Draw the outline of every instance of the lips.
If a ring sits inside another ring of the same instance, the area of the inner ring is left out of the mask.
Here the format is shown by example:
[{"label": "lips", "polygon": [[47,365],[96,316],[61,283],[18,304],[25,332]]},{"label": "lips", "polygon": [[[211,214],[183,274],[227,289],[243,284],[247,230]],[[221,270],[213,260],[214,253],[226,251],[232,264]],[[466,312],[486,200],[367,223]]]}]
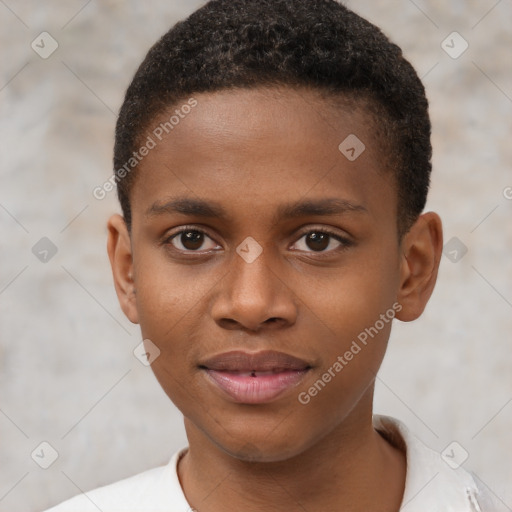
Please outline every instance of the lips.
[{"label": "lips", "polygon": [[274,351],[264,351],[256,353],[250,353],[242,351],[231,351],[211,358],[200,364],[200,367],[204,367],[210,370],[235,372],[240,373],[276,373],[288,370],[303,370],[311,366],[305,361],[285,353]]},{"label": "lips", "polygon": [[308,362],[285,353],[273,351],[264,351],[256,353],[250,353],[242,351],[232,351],[215,356],[204,361],[199,366],[205,373],[209,381],[226,396],[237,403],[254,404],[269,402],[276,399],[286,391],[296,386],[301,382],[311,366]]}]

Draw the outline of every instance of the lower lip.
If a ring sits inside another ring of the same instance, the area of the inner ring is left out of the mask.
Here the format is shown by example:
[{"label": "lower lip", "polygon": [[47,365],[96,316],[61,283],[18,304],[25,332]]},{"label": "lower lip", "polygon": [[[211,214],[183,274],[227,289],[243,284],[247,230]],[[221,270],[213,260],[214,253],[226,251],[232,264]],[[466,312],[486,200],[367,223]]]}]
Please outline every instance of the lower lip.
[{"label": "lower lip", "polygon": [[295,387],[302,381],[309,369],[299,370],[290,370],[270,375],[264,375],[255,377],[222,371],[218,371],[206,369],[206,373],[210,379],[215,384],[231,398],[236,402],[247,404],[257,404],[270,402],[286,391]]}]

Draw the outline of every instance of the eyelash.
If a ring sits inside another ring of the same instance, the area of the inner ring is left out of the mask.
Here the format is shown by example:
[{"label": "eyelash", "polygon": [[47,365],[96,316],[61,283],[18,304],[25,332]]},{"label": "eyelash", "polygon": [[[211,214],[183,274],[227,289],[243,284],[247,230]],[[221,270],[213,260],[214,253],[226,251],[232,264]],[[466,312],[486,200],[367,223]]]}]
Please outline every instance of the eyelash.
[{"label": "eyelash", "polygon": [[[353,241],[334,232],[322,227],[323,228],[309,228],[301,233],[299,237],[295,243],[300,240],[305,236],[312,233],[321,234],[325,234],[339,242],[341,245],[337,248],[326,251],[305,251],[308,253],[314,254],[318,257],[322,257],[322,255],[327,255],[344,250],[354,245]],[[183,254],[202,254],[201,251],[188,250],[184,251],[173,246],[172,244],[172,240],[182,234],[188,232],[196,232],[206,236],[215,242],[206,231],[196,226],[184,226],[183,228],[167,237],[163,241],[163,245],[171,247],[173,251]]]}]

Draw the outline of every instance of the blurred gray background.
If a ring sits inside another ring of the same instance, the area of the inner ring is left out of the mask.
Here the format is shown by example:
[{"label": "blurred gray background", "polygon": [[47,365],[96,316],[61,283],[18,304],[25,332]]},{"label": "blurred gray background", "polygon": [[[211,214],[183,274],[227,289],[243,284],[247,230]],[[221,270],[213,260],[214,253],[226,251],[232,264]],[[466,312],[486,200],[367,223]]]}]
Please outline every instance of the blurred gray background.
[{"label": "blurred gray background", "polygon": [[[166,397],[150,371],[132,353],[141,340],[138,328],[125,319],[118,305],[105,248],[107,215],[118,210],[114,191],[101,201],[94,198],[91,191],[110,177],[114,123],[127,85],[150,46],[173,25],[205,2],[193,0],[161,0],[148,3],[113,0],[32,1],[0,0],[0,170],[1,176],[0,199],[0,512],[37,511],[77,494],[167,462],[176,449],[187,445],[180,413]],[[431,106],[434,151],[432,188],[428,208],[443,216],[446,245],[437,287],[421,320],[407,324],[395,322],[390,347],[377,381],[376,411],[401,418],[425,443],[442,453],[455,440],[455,454],[475,475],[512,509],[512,348],[512,229],[512,145],[511,0],[394,1],[360,0],[346,4],[379,26],[401,46],[425,83]]]}]

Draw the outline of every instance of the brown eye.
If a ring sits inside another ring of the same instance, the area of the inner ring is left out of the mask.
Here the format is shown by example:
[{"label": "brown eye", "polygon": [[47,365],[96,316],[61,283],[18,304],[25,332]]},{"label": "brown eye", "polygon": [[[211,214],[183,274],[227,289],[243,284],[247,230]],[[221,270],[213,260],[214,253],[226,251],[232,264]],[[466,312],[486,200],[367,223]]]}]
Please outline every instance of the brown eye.
[{"label": "brown eye", "polygon": [[[211,238],[205,233],[199,230],[193,229],[187,229],[176,233],[167,240],[166,243],[170,244],[179,251],[186,252],[192,252],[200,250],[198,249],[208,250],[217,247]],[[208,241],[210,242],[210,246],[208,246]]]},{"label": "brown eye", "polygon": [[196,231],[189,231],[181,233],[180,237],[180,241],[185,248],[191,250],[196,250],[200,248],[203,243],[204,239],[204,234]]},{"label": "brown eye", "polygon": [[328,247],[331,236],[325,233],[312,232],[306,235],[306,245],[311,249],[315,251],[323,251]]},{"label": "brown eye", "polygon": [[347,248],[354,244],[351,240],[336,233],[332,233],[321,229],[311,229],[311,230],[303,234],[299,240],[295,244],[295,249],[306,252],[323,253],[329,253]]}]

